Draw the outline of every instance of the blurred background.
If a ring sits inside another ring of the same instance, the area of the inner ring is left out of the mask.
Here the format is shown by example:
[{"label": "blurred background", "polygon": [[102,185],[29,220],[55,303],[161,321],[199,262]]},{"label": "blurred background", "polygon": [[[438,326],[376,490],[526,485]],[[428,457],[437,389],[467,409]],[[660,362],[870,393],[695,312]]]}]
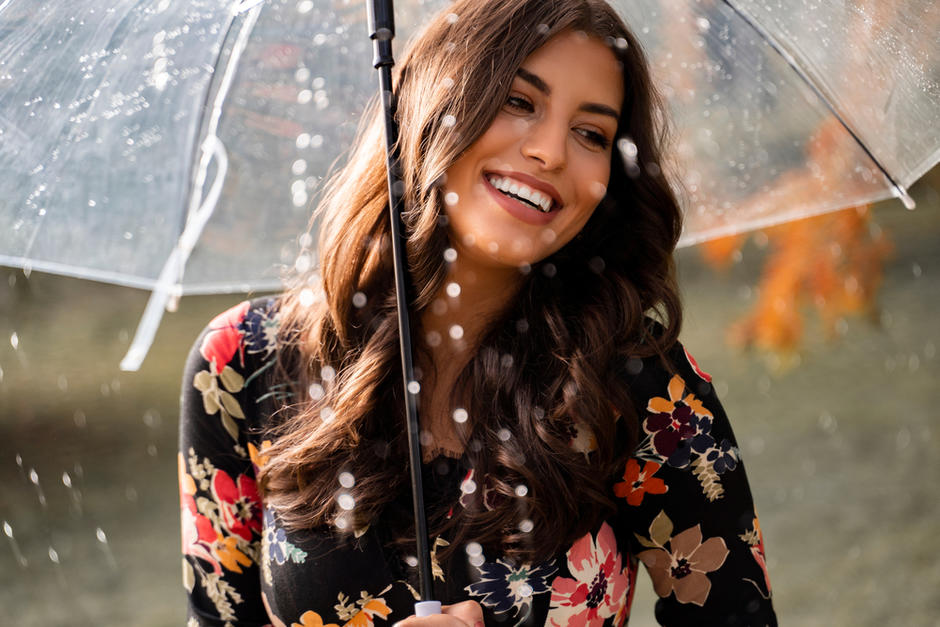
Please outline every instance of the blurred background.
[{"label": "blurred background", "polygon": [[[761,518],[778,616],[783,625],[940,625],[940,540],[936,532],[940,511],[939,327],[935,318],[940,306],[940,169],[935,168],[911,190],[919,207],[909,212],[896,201],[875,205],[865,216],[865,230],[833,251],[833,232],[822,250],[806,235],[815,229],[837,229],[858,221],[858,211],[840,212],[718,244],[680,250],[679,261],[687,318],[683,341],[714,380],[735,428]],[[241,296],[183,297],[177,313],[166,315],[151,353],[138,374],[117,369],[148,296],[144,291],[6,268],[0,272],[0,570],[0,623],[12,625],[178,625],[184,622],[184,594],[181,586],[175,453],[181,368],[190,344],[211,317],[240,300]],[[845,290],[846,274],[822,299],[811,279],[826,273],[826,258],[842,262],[874,241],[884,256],[869,272],[884,278],[867,303],[844,303],[835,318],[825,305]],[[630,625],[652,625],[653,592],[643,575]],[[813,261],[810,277],[786,266],[793,258]]]}]

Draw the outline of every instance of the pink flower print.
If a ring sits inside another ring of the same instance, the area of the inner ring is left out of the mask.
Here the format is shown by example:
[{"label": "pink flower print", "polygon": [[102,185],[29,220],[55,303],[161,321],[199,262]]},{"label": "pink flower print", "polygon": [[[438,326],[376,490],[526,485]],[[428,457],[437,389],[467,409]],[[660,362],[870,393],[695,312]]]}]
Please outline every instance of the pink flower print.
[{"label": "pink flower print", "polygon": [[623,567],[621,555],[618,551],[613,531],[605,521],[598,532],[596,538],[589,533],[574,543],[566,555],[568,568],[574,578],[556,577],[552,583],[551,607],[546,622],[554,627],[574,627],[602,625],[605,620],[618,614],[626,601],[630,587],[629,566]]}]

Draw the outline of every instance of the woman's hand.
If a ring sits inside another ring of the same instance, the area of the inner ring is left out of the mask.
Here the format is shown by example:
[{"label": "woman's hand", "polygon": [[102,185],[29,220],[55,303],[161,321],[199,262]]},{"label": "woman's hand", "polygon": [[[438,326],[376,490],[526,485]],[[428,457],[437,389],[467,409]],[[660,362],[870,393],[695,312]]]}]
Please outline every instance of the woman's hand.
[{"label": "woman's hand", "polygon": [[470,600],[452,605],[442,607],[442,614],[424,617],[411,616],[394,624],[393,627],[484,627],[482,608],[478,602]]}]

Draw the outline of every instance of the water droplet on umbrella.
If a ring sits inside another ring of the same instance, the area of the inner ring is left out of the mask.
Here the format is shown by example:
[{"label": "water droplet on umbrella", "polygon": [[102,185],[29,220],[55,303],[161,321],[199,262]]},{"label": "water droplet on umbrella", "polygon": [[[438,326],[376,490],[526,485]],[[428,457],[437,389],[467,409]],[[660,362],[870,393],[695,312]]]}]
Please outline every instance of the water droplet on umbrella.
[{"label": "water droplet on umbrella", "polygon": [[345,530],[349,525],[349,519],[345,516],[338,516],[334,519],[334,523],[337,528],[341,530]]},{"label": "water droplet on umbrella", "polygon": [[461,424],[465,423],[468,419],[468,413],[465,408],[457,407],[453,412],[452,416],[454,421]]},{"label": "water droplet on umbrella", "polygon": [[835,433],[838,427],[836,418],[828,411],[825,411],[820,414],[819,421],[820,428],[826,432],[831,434]]},{"label": "water droplet on umbrella", "polygon": [[590,192],[592,196],[599,200],[603,198],[606,194],[607,190],[607,186],[597,181],[590,182]]},{"label": "water droplet on umbrella", "polygon": [[415,395],[419,393],[421,388],[419,381],[410,381],[407,386],[407,390],[410,394]]},{"label": "water droplet on umbrella", "polygon": [[913,276],[917,278],[921,277],[923,272],[921,267],[919,263],[914,262],[912,265],[912,270]]},{"label": "water droplet on umbrella", "polygon": [[342,509],[349,511],[355,508],[355,500],[349,493],[343,493],[338,496],[337,502]]},{"label": "water droplet on umbrella", "polygon": [[459,325],[452,325],[449,329],[448,333],[450,337],[454,340],[459,340],[463,338],[464,332],[463,328]]},{"label": "water droplet on umbrella", "polygon": [[3,522],[3,527],[5,535],[12,539],[14,537],[13,532],[12,526],[6,521]]},{"label": "water droplet on umbrella", "polygon": [[355,479],[353,475],[349,471],[345,471],[340,473],[338,479],[341,486],[345,488],[352,488],[355,484]]},{"label": "water droplet on umbrella", "polygon": [[453,263],[457,258],[457,253],[455,249],[451,248],[446,248],[443,255],[446,262]]},{"label": "water droplet on umbrella", "polygon": [[449,192],[445,194],[444,200],[446,205],[450,206],[455,206],[459,201],[459,195],[455,192]]},{"label": "water droplet on umbrella", "polygon": [[297,9],[298,13],[304,14],[310,12],[314,6],[314,2],[311,0],[303,0],[297,4]]},{"label": "water droplet on umbrella", "polygon": [[528,487],[524,484],[520,484],[515,487],[515,493],[517,497],[525,497],[528,493]]},{"label": "water droplet on umbrella", "polygon": [[532,531],[534,527],[534,523],[528,519],[524,519],[519,526],[519,530],[523,533],[528,533]]},{"label": "water droplet on umbrella", "polygon": [[322,90],[325,85],[325,78],[321,76],[317,76],[319,77],[315,77],[312,83],[312,87],[316,90]]}]

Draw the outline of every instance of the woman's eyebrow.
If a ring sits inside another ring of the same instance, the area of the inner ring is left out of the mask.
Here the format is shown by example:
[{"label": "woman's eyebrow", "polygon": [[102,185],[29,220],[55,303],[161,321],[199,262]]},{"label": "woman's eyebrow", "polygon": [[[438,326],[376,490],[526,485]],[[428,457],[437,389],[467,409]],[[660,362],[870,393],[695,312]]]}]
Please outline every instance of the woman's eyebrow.
[{"label": "woman's eyebrow", "polygon": [[[537,75],[522,68],[517,69],[517,76],[528,83],[547,96],[551,96],[551,89],[547,83]],[[590,102],[586,102],[579,105],[579,110],[587,112],[610,116],[619,121],[619,113],[613,108],[605,104]]]}]

